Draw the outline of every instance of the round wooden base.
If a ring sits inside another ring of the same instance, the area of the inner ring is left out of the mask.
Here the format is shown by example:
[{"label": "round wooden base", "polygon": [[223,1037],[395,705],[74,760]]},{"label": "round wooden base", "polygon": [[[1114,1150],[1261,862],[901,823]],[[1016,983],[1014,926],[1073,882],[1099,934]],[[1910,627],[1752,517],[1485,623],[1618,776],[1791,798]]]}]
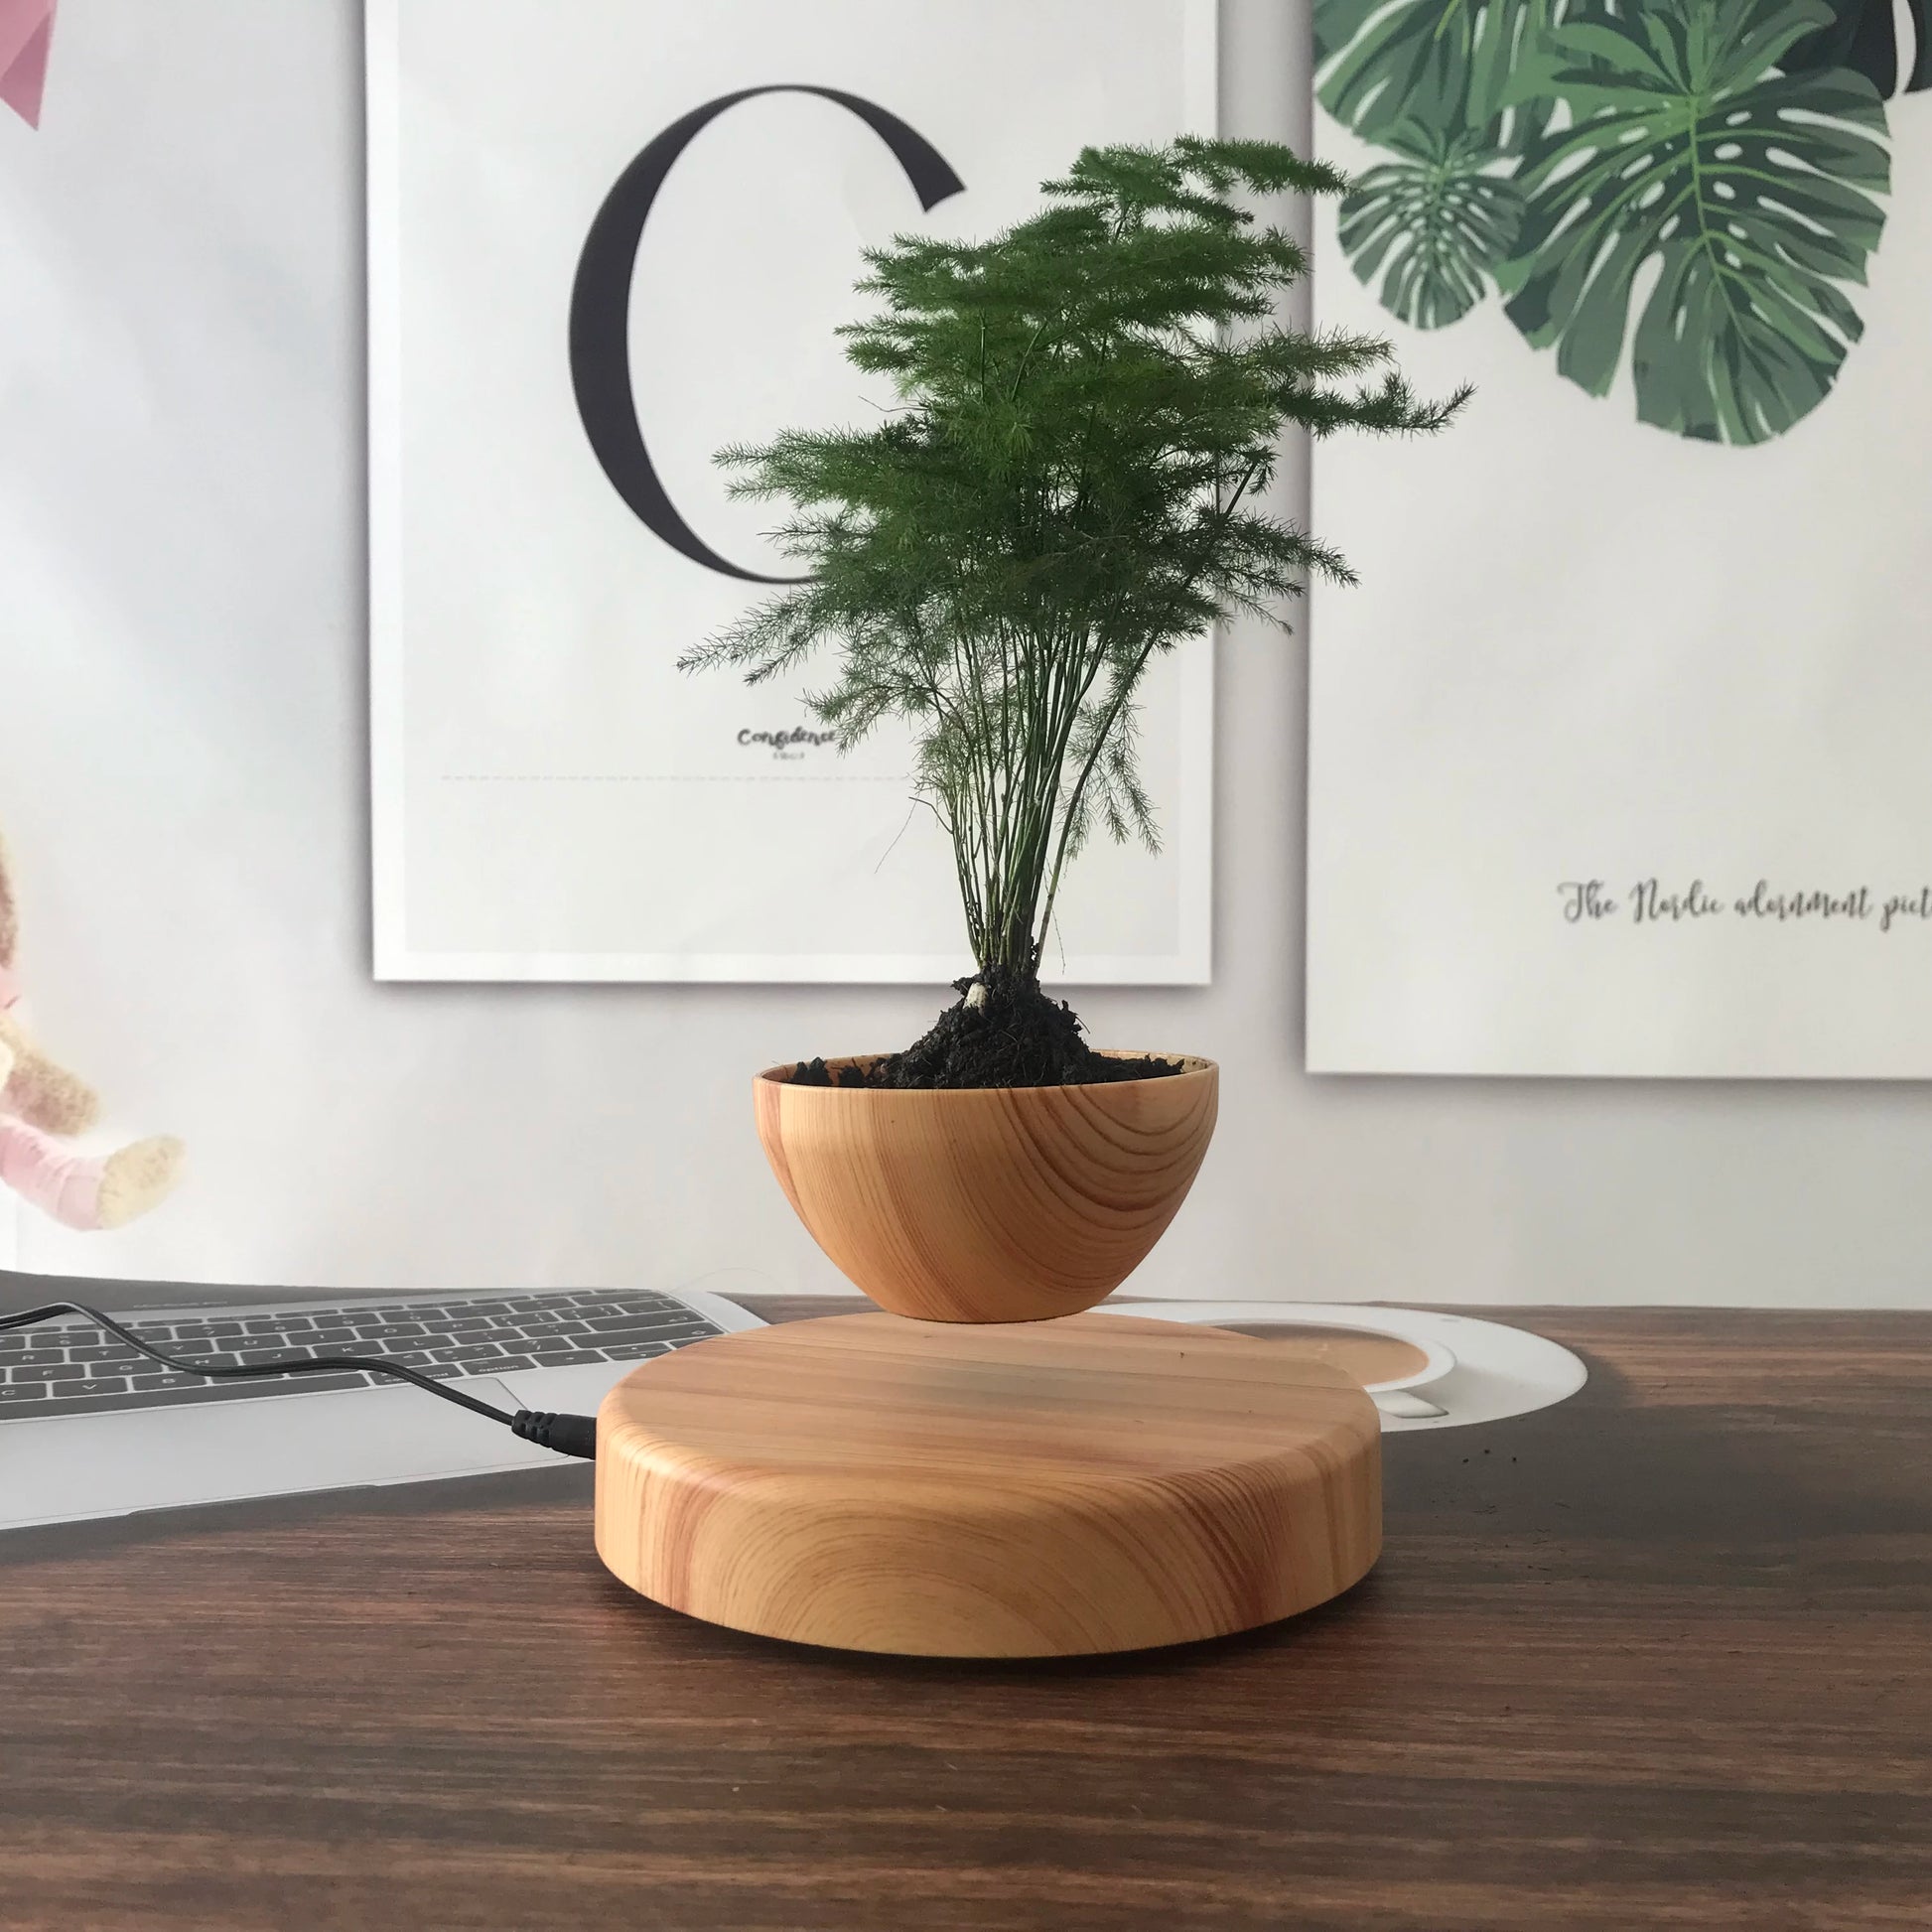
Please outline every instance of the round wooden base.
[{"label": "round wooden base", "polygon": [[1094,1313],[1005,1326],[928,1323],[869,1312],[766,1327],[712,1339],[646,1362],[611,1391],[599,1414],[595,1541],[618,1578],[651,1599],[719,1624],[804,1643],[867,1651],[973,1658],[1078,1655],[1173,1644],[1246,1629],[1311,1607],[1354,1584],[1376,1559],[1381,1536],[1379,1417],[1369,1397],[1339,1370],[1229,1331]]}]

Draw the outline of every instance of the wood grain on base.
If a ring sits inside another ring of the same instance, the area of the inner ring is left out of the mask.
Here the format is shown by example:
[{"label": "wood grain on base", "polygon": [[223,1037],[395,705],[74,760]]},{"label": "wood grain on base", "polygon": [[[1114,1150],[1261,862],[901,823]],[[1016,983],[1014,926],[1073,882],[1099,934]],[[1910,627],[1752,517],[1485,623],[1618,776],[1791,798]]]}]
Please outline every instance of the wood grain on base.
[{"label": "wood grain on base", "polygon": [[1225,1331],[1101,1314],[1015,1325],[933,1324],[864,1313],[721,1336],[646,1363],[614,1389],[600,1410],[595,1533],[600,1556],[617,1577],[655,1601],[729,1627],[837,1648],[944,1656],[1050,1656],[1138,1649],[1248,1629],[1312,1606],[1354,1584],[1376,1559],[1381,1531],[1379,1419],[1371,1400],[1339,1370]]},{"label": "wood grain on base", "polygon": [[926,1320],[1006,1322],[1065,1315],[1091,1307],[1117,1288],[1147,1255],[1178,1210],[1205,1156],[1217,1114],[1218,1068],[1209,1060],[1176,1055],[1184,1071],[1160,1078],[1068,1087],[901,1091],[794,1085],[788,1066],[769,1069],[754,1081],[758,1129],[772,1170],[805,1226],[836,1265],[882,1308]]}]

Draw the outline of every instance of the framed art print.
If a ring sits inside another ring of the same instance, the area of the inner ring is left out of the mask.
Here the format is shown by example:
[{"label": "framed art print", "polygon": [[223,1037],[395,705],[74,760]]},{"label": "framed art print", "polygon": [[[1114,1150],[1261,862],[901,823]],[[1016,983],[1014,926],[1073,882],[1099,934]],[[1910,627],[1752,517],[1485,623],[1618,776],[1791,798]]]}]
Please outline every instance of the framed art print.
[{"label": "framed art print", "polygon": [[1870,7],[1818,0],[1654,0],[1610,8],[1510,0],[1316,0],[1318,152],[1354,178],[1354,193],[1318,215],[1315,308],[1323,325],[1387,336],[1420,389],[1474,382],[1474,402],[1444,436],[1400,448],[1337,437],[1314,457],[1313,520],[1361,572],[1360,587],[1319,594],[1312,612],[1308,1064],[1331,1072],[1883,1078],[1932,1076],[1932,680],[1923,564],[1932,523],[1932,387],[1923,368],[1932,295],[1932,62],[1922,1]]},{"label": "framed art print", "polygon": [[[368,23],[373,840],[376,972],[384,979],[941,981],[969,968],[942,833],[912,798],[907,738],[884,733],[842,758],[806,709],[811,670],[790,690],[681,674],[675,661],[780,581],[769,507],[730,501],[713,456],[725,446],[876,414],[895,400],[844,363],[835,330],[860,312],[864,249],[905,231],[984,236],[1038,207],[1037,189],[1087,145],[1213,131],[1214,0],[369,0]],[[1161,852],[1095,843],[1066,892],[1046,972],[1065,981],[1161,984],[1207,978],[1211,861],[1211,643],[1203,637],[1151,674],[1144,754],[1164,832]]]}]

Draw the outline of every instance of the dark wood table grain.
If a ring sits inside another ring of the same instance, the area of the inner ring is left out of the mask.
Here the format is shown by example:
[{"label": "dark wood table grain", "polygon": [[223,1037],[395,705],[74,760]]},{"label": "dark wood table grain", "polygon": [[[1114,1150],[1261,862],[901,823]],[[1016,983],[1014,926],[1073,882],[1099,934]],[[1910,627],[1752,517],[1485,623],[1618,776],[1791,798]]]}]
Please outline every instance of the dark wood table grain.
[{"label": "dark wood table grain", "polygon": [[949,1665],[796,1650],[695,1624],[625,1593],[592,1554],[589,1469],[241,1506],[0,1537],[0,1924],[10,1927],[690,1927],[692,1932],[1075,1932],[1119,1928],[1742,1928],[1932,1927],[1932,1315],[1563,1310],[1509,1313],[1587,1357],[1591,1384],[1569,1405],[1489,1428],[1388,1440],[1386,1555],[1348,1597],[1283,1627],[1181,1651],[1064,1665]]}]

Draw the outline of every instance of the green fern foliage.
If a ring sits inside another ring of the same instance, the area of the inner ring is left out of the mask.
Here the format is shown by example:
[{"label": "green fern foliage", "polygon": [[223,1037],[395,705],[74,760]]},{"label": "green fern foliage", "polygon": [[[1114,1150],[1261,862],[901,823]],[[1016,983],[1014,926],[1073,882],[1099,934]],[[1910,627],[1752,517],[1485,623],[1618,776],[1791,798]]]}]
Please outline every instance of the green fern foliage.
[{"label": "green fern foliage", "polygon": [[1275,143],[1182,138],[1164,148],[1092,147],[1044,190],[1043,211],[980,243],[904,235],[868,256],[871,316],[843,331],[852,363],[891,384],[897,404],[874,426],[783,433],[763,447],[724,451],[736,494],[785,505],[776,543],[806,573],[682,660],[687,668],[731,667],[758,684],[829,656],[832,669],[810,706],[849,749],[889,717],[912,723],[919,794],[949,834],[971,945],[984,973],[1035,976],[1065,866],[1094,831],[1157,843],[1157,818],[1136,761],[1139,696],[1150,662],[1236,611],[1280,621],[1283,605],[1314,575],[1347,582],[1343,558],[1265,506],[1285,430],[1420,433],[1445,425],[1462,400],[1418,401],[1379,339],[1300,333],[1277,320],[1282,295],[1307,271],[1305,253],[1282,228],[1257,221],[1242,200],[1287,194],[1340,196],[1347,183]]}]

